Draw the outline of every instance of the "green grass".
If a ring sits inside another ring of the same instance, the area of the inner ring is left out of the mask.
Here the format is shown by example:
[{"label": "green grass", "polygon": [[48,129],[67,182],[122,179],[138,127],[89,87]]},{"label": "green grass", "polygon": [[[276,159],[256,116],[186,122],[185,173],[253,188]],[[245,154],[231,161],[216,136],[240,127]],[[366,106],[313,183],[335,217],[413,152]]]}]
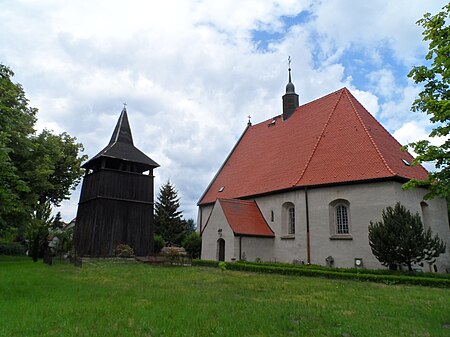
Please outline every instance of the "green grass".
[{"label": "green grass", "polygon": [[14,258],[0,257],[0,336],[153,336],[352,336],[450,336],[450,293],[449,289],[377,284],[373,283],[292,276],[258,274],[199,267],[156,267],[137,263],[103,262],[85,263],[81,269],[64,263],[56,263],[50,267],[41,262],[33,263],[28,258]]}]

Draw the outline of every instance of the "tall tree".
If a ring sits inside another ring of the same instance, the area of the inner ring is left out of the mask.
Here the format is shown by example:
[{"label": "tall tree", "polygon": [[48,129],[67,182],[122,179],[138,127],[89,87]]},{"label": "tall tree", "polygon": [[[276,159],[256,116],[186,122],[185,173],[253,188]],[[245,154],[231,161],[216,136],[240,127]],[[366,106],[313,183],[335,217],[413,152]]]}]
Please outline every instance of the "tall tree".
[{"label": "tall tree", "polygon": [[25,161],[32,146],[30,135],[34,133],[35,117],[37,110],[28,106],[28,101],[26,98],[24,90],[20,84],[13,83],[11,78],[15,75],[10,69],[2,64],[0,64],[0,236],[2,236],[2,232],[10,229],[12,223],[20,224],[24,225],[24,220],[28,218],[32,209],[23,203],[23,195],[30,192],[29,188],[21,175],[20,167],[16,164]]},{"label": "tall tree", "polygon": [[76,143],[76,138],[69,136],[66,132],[56,135],[47,130],[43,130],[40,134],[32,138],[33,144],[33,150],[30,156],[30,160],[25,163],[23,170],[26,179],[29,183],[31,189],[36,192],[38,201],[41,204],[48,202],[55,206],[59,206],[60,202],[70,197],[70,191],[74,189],[79,183],[83,172],[81,168],[81,163],[88,157],[78,155],[84,150],[82,144]]},{"label": "tall tree", "polygon": [[27,236],[35,231],[36,223],[43,220],[49,207],[59,205],[62,200],[69,198],[71,189],[75,188],[82,176],[81,163],[87,157],[81,155],[84,146],[76,142],[76,138],[71,137],[66,133],[56,135],[46,129],[36,136],[34,128],[37,109],[29,107],[24,91],[20,84],[13,83],[11,79],[14,74],[9,68],[0,64],[0,237],[14,229],[18,236],[23,238],[26,228]]},{"label": "tall tree", "polygon": [[171,183],[169,181],[161,187],[155,205],[155,234],[161,235],[164,240],[169,244],[175,244],[180,245],[187,234],[187,226],[186,221],[183,220],[182,215],[182,211],[179,210],[180,205],[177,191]]},{"label": "tall tree", "polygon": [[369,227],[369,241],[372,251],[375,256],[383,265],[391,267],[393,265],[405,265],[412,271],[412,264],[424,261],[430,263],[434,263],[436,259],[440,254],[445,252],[446,246],[444,242],[440,240],[437,234],[433,237],[430,228],[424,230],[422,222],[419,213],[413,214],[398,202],[394,207],[388,207],[382,211],[382,220],[374,223],[371,221]]},{"label": "tall tree", "polygon": [[429,65],[415,66],[408,75],[415,83],[422,84],[424,88],[412,105],[412,111],[422,111],[430,115],[430,121],[436,125],[430,133],[430,137],[447,137],[441,146],[431,145],[429,141],[423,140],[414,143],[408,144],[417,155],[412,164],[419,164],[425,162],[434,162],[437,170],[429,174],[428,179],[422,181],[412,180],[403,186],[407,188],[426,186],[432,191],[425,197],[429,198],[438,197],[450,197],[450,140],[448,136],[450,132],[450,32],[449,20],[450,3],[443,7],[442,11],[433,16],[428,12],[425,16],[416,23],[423,27],[424,40],[429,42],[429,50],[425,57]]}]

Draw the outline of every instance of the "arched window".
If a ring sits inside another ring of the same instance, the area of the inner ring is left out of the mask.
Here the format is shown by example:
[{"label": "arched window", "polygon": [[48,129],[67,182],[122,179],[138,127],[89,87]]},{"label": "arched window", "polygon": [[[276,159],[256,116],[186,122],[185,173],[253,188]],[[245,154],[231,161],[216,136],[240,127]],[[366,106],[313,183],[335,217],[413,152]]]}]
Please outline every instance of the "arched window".
[{"label": "arched window", "polygon": [[329,205],[330,231],[331,239],[351,239],[351,223],[350,204],[347,200],[343,199],[338,199],[333,201]]},{"label": "arched window", "polygon": [[295,234],[295,209],[294,207],[290,207],[288,210],[288,234]]},{"label": "arched window", "polygon": [[430,228],[430,213],[428,204],[425,202],[423,201],[419,204],[421,205],[422,219],[423,227],[425,230],[429,228]]},{"label": "arched window", "polygon": [[339,204],[335,206],[336,227],[336,233],[339,234],[347,234],[350,232],[349,231],[348,210],[346,205],[342,204]]},{"label": "arched window", "polygon": [[287,202],[283,204],[282,209],[282,232],[286,235],[294,235],[295,233],[295,206],[292,202]]}]

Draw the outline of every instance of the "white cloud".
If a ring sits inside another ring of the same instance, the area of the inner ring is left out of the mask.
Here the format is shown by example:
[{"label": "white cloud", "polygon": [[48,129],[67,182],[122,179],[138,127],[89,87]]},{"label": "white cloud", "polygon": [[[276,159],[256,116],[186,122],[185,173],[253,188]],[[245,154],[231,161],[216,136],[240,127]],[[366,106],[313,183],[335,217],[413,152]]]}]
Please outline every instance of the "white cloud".
[{"label": "white cloud", "polygon": [[403,145],[421,140],[427,140],[433,145],[440,146],[446,141],[446,137],[429,137],[430,132],[424,125],[414,121],[409,121],[404,124],[398,129],[392,135]]},{"label": "white cloud", "polygon": [[[357,2],[345,0],[309,1],[283,0],[275,1],[190,1],[152,2],[132,0],[126,2],[115,0],[63,2],[55,0],[27,1],[10,2],[0,13],[0,62],[10,66],[17,75],[15,80],[23,85],[32,106],[39,108],[39,128],[47,127],[57,132],[66,131],[83,143],[89,156],[94,155],[108,143],[124,101],[128,103],[129,117],[136,145],[162,166],[155,171],[156,187],[170,178],[179,191],[186,217],[196,218],[196,202],[246,126],[248,114],[255,123],[281,113],[281,100],[287,80],[286,59],[289,54],[293,58],[293,79],[302,104],[346,85],[370,112],[377,115],[390,130],[398,130],[405,122],[420,119],[409,113],[409,106],[419,90],[409,85],[401,88],[395,73],[390,71],[385,53],[386,45],[398,62],[409,67],[423,48],[419,29],[414,23],[426,10],[433,11],[441,7],[440,2],[426,4],[420,0],[388,2],[380,0],[370,2]],[[365,51],[368,60],[354,60],[354,71],[367,74],[369,85],[364,87],[355,84],[344,59],[354,48]],[[278,32],[281,38],[270,41],[266,50],[259,50],[256,42],[252,40],[254,31]],[[74,217],[78,196],[76,192],[62,209],[64,220]],[[289,27],[284,20],[307,10],[309,14],[307,21],[300,19]],[[427,125],[424,116],[420,125]]]}]

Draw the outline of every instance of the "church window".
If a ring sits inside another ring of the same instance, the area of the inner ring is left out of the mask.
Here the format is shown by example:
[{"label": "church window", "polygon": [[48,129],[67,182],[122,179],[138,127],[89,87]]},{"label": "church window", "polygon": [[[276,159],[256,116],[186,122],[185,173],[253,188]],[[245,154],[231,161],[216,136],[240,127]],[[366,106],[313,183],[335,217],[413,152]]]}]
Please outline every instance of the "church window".
[{"label": "church window", "polygon": [[295,234],[295,209],[294,207],[290,207],[288,210],[288,234]]},{"label": "church window", "polygon": [[348,219],[348,213],[347,208],[348,207],[343,204],[339,204],[335,206],[336,226],[336,233],[339,234],[348,234],[349,232]]},{"label": "church window", "polygon": [[350,240],[352,239],[351,232],[351,221],[350,204],[347,200],[343,199],[339,199],[332,201],[329,205],[330,233],[330,239],[339,239]]},{"label": "church window", "polygon": [[283,235],[292,236],[295,234],[295,206],[292,202],[287,202],[283,204],[282,209],[282,229]]}]

